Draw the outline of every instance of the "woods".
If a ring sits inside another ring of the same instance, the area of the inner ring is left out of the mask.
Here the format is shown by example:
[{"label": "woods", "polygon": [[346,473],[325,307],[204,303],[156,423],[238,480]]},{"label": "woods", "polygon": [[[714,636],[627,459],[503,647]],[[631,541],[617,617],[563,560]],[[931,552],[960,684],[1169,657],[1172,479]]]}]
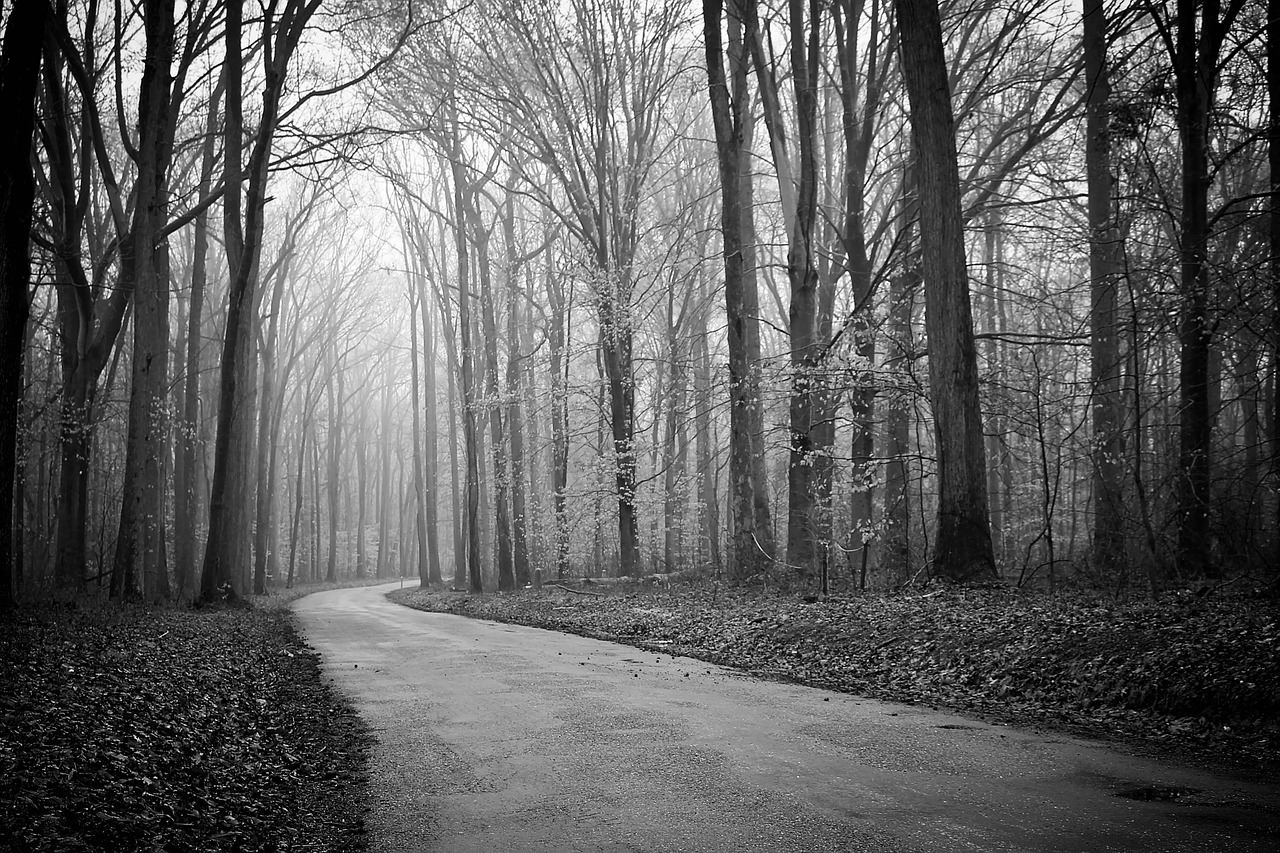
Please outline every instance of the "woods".
[{"label": "woods", "polygon": [[1280,550],[1280,285],[1277,278],[1275,8],[1259,0],[991,4],[982,0],[705,1],[700,9],[668,0],[240,2],[20,0],[4,6],[0,409],[4,603],[97,589],[121,599],[214,601],[313,580],[403,576],[477,592],[521,590],[532,578],[694,576],[813,594],[945,581],[1146,594],[1243,578],[1274,585]]}]

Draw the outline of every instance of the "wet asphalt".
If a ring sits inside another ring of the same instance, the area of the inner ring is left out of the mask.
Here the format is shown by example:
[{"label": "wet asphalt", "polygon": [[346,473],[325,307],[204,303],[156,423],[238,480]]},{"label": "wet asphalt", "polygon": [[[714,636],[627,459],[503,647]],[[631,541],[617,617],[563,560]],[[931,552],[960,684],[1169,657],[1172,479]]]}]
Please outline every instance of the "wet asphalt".
[{"label": "wet asphalt", "polygon": [[1109,851],[1280,851],[1280,780],[1258,782],[1127,755],[1110,747],[1061,735],[1021,731],[944,713],[757,679],[705,663],[566,634],[412,610],[384,598],[396,585],[326,591],[300,599],[293,605],[306,638],[320,652],[325,670],[374,731],[368,825],[371,853],[483,853],[625,851],[636,853],[790,851],[1052,851],[1094,853]]}]

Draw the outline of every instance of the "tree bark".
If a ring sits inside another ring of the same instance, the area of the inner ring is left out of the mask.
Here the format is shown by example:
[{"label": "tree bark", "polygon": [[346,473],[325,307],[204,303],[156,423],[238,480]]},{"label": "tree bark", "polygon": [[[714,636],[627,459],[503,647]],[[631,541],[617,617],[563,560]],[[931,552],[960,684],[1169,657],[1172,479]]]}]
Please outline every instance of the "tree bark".
[{"label": "tree bark", "polygon": [[1211,563],[1210,517],[1213,414],[1211,407],[1212,328],[1209,314],[1208,219],[1208,188],[1212,179],[1208,154],[1211,111],[1219,68],[1220,49],[1233,20],[1244,4],[1242,0],[1230,0],[1224,16],[1220,16],[1221,0],[1177,0],[1172,61],[1177,105],[1176,116],[1181,147],[1182,207],[1179,223],[1180,295],[1179,340],[1179,475],[1177,492],[1178,570],[1185,579],[1216,572]]},{"label": "tree bark", "polygon": [[549,252],[544,282],[551,311],[548,324],[551,399],[552,461],[550,469],[553,500],[555,565],[557,580],[565,579],[569,569],[568,557],[569,539],[566,493],[569,451],[568,427],[567,348],[568,308],[562,282],[558,278]]},{"label": "tree bark", "polygon": [[[1270,179],[1269,234],[1273,345],[1273,419],[1280,414],[1280,109],[1275,108],[1280,102],[1280,0],[1268,0],[1267,53],[1268,101],[1270,105],[1268,129],[1268,155]],[[1277,492],[1276,514],[1273,518],[1276,534],[1276,558],[1272,560],[1273,571],[1280,571],[1280,452],[1275,452],[1272,458],[1273,489]],[[1273,425],[1278,440],[1280,429]]]},{"label": "tree bark", "polygon": [[[174,486],[175,498],[174,532],[175,546],[175,572],[178,597],[185,596],[195,585],[197,552],[195,531],[200,508],[197,469],[201,440],[199,383],[201,375],[202,325],[207,279],[208,239],[208,213],[202,211],[193,222],[193,249],[182,409],[179,427],[179,462]],[[221,77],[209,104],[205,127],[205,137],[197,195],[202,198],[208,195],[216,162],[218,109],[225,80]]]},{"label": "tree bark", "polygon": [[[202,599],[215,600],[226,583],[238,594],[243,594],[249,573],[249,480],[255,406],[257,303],[256,290],[270,160],[288,64],[320,0],[286,0],[275,16],[268,14],[263,22],[264,58],[263,103],[247,169],[243,167],[240,154],[244,134],[243,115],[242,0],[232,0],[227,4],[226,39],[226,86],[224,232],[230,277],[210,506],[210,524],[201,585]],[[241,183],[246,176],[249,181],[242,208]]]},{"label": "tree bark", "polygon": [[[748,86],[749,56],[745,48],[743,25],[755,19],[742,13],[742,0],[730,0],[727,57],[721,35],[724,0],[705,0],[703,7],[709,96],[715,135],[721,194],[721,234],[725,273],[730,409],[729,475],[732,571],[739,580],[765,572],[775,551],[762,452],[763,415],[759,394],[758,371],[760,348],[758,324],[759,304],[750,238],[752,172],[749,164],[748,138],[752,119]],[[724,71],[727,58],[730,74]]]},{"label": "tree bark", "polygon": [[169,307],[169,263],[167,242],[159,237],[168,219],[168,176],[172,147],[171,112],[175,107],[171,71],[176,35],[173,0],[147,0],[143,8],[146,52],[139,98],[137,160],[138,167],[129,254],[121,253],[121,262],[134,265],[134,338],[124,486],[111,589],[113,596],[140,594],[145,600],[168,598],[169,587],[164,528],[164,461],[168,391]]},{"label": "tree bark", "polygon": [[938,461],[938,518],[934,564],[936,575],[957,582],[977,582],[997,579],[989,528],[984,452],[976,360],[965,253],[954,124],[938,8],[935,0],[896,0],[904,75],[910,102],[912,134],[919,167],[920,230],[929,348],[929,374]]},{"label": "tree bark", "polygon": [[[411,279],[409,286],[409,321],[411,336],[411,393],[410,397],[412,433],[411,439],[414,493],[416,497],[414,516],[414,528],[417,545],[417,572],[420,586],[424,588],[430,585],[427,539],[427,522],[426,505],[428,497],[424,480],[419,381],[420,365],[420,354],[418,342],[418,309],[419,291],[416,281]],[[405,244],[407,250],[410,242],[406,239]]]},{"label": "tree bark", "polygon": [[1083,43],[1086,96],[1086,160],[1089,227],[1089,254],[1091,289],[1090,336],[1092,398],[1091,403],[1093,467],[1092,487],[1095,513],[1093,529],[1092,560],[1100,569],[1115,570],[1124,556],[1124,463],[1123,410],[1117,293],[1122,273],[1119,230],[1115,220],[1110,138],[1110,77],[1107,61],[1107,21],[1103,0],[1083,0]]},{"label": "tree bark", "polygon": [[875,350],[872,266],[868,252],[865,213],[866,178],[882,84],[878,51],[880,18],[877,4],[873,5],[869,30],[865,97],[859,109],[857,80],[859,35],[864,0],[841,0],[832,6],[838,48],[845,168],[845,200],[843,240],[854,308],[848,323],[858,368],[849,396],[852,430],[850,449],[851,465],[849,566],[862,568],[868,564],[873,525],[875,392],[874,374]]},{"label": "tree bark", "polygon": [[30,258],[28,245],[32,220],[35,187],[31,151],[35,122],[35,102],[44,32],[48,16],[46,4],[37,0],[15,0],[9,12],[0,60],[0,115],[5,116],[4,130],[0,132],[0,490],[0,608],[10,608],[16,601],[14,569],[15,545],[13,535],[15,515],[14,496],[18,419],[22,388],[23,350],[30,303]]}]

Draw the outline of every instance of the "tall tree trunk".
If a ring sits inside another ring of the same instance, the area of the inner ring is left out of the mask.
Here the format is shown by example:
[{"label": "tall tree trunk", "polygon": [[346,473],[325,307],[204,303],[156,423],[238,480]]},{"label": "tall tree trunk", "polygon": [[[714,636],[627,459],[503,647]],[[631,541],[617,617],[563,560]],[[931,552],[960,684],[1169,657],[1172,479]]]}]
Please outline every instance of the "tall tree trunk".
[{"label": "tall tree trunk", "polygon": [[170,67],[174,57],[175,33],[174,0],[147,0],[143,9],[146,55],[139,99],[137,160],[138,172],[129,254],[121,253],[121,262],[134,264],[134,343],[123,495],[112,580],[112,595],[140,594],[147,599],[168,598],[169,587],[164,538],[164,466],[168,380],[169,318],[169,263],[167,242],[159,236],[168,219],[168,169],[173,141],[168,137],[174,96]]},{"label": "tall tree trunk", "polygon": [[530,580],[525,493],[525,467],[524,430],[521,401],[522,394],[520,360],[520,273],[515,240],[514,194],[508,189],[503,207],[503,225],[506,256],[505,270],[507,287],[507,322],[506,326],[507,356],[505,368],[505,379],[507,391],[506,430],[510,445],[509,457],[513,571],[516,588],[523,588]]},{"label": "tall tree trunk", "polygon": [[455,590],[464,588],[467,582],[466,561],[466,538],[464,532],[464,518],[458,446],[461,416],[458,398],[460,394],[459,387],[461,383],[457,329],[450,306],[448,295],[443,284],[438,282],[437,292],[446,338],[445,344],[447,375],[447,400],[449,419],[449,448],[451,483],[451,508],[454,570],[452,583]]},{"label": "tall tree trunk", "polygon": [[12,607],[16,599],[14,564],[15,481],[18,415],[22,391],[23,346],[29,313],[30,287],[30,259],[28,245],[34,204],[34,178],[31,151],[35,122],[35,98],[39,77],[41,51],[48,14],[46,4],[37,0],[14,0],[6,25],[0,67],[0,115],[5,116],[4,130],[0,132],[0,490],[0,608]]},{"label": "tall tree trunk", "polygon": [[679,331],[672,322],[667,343],[670,375],[666,406],[666,418],[664,429],[665,462],[663,517],[664,539],[663,545],[664,563],[663,571],[669,572],[681,569],[683,564],[683,529],[685,500],[683,484],[688,454],[687,432],[684,425],[687,421],[687,392],[685,355],[681,350]]},{"label": "tall tree trunk", "polygon": [[1107,61],[1107,21],[1103,0],[1083,0],[1083,43],[1086,95],[1086,161],[1090,239],[1091,316],[1090,333],[1092,399],[1091,403],[1093,472],[1092,485],[1095,513],[1093,529],[1092,558],[1096,566],[1113,572],[1124,557],[1124,441],[1117,295],[1121,271],[1120,236],[1115,218],[1110,143],[1110,77]]},{"label": "tall tree trunk", "polygon": [[[1205,67],[1196,29],[1201,4],[1192,0],[1177,0],[1177,45],[1174,59],[1179,137],[1181,142],[1182,209],[1180,220],[1180,283],[1181,314],[1179,320],[1180,363],[1179,384],[1178,571],[1185,577],[1202,576],[1209,568],[1209,516],[1212,419],[1209,402],[1209,381],[1211,334],[1208,313],[1208,269],[1207,265],[1209,164],[1208,159],[1208,119],[1216,62]],[[1210,4],[1216,19],[1216,2]]]},{"label": "tall tree trunk", "polygon": [[330,384],[326,385],[329,398],[329,444],[327,450],[328,548],[325,581],[333,584],[337,579],[337,531],[340,518],[341,464],[343,448],[343,423],[345,403],[345,370],[341,360],[335,357]]},{"label": "tall tree trunk", "polygon": [[215,601],[227,586],[236,595],[248,592],[240,584],[247,567],[250,532],[247,509],[248,477],[247,448],[254,404],[250,394],[252,363],[256,273],[253,250],[246,251],[246,230],[242,221],[244,168],[240,151],[244,136],[243,101],[242,0],[227,2],[224,75],[226,80],[226,104],[223,129],[225,194],[223,200],[224,247],[230,274],[220,381],[208,534],[201,584],[201,599]]},{"label": "tall tree trunk", "polygon": [[424,473],[426,493],[424,497],[426,518],[428,583],[442,584],[442,575],[439,548],[439,524],[438,501],[439,488],[438,463],[438,432],[436,369],[436,332],[431,316],[429,299],[424,280],[417,281],[423,337],[425,416],[425,462]]},{"label": "tall tree trunk", "polygon": [[[53,255],[58,273],[57,306],[62,384],[60,435],[60,488],[58,492],[55,555],[55,584],[59,587],[77,587],[84,582],[86,566],[92,448],[95,444],[96,420],[94,405],[100,375],[115,354],[133,294],[134,266],[122,264],[111,296],[95,300],[93,285],[99,282],[99,274],[87,275],[82,255],[91,191],[102,190],[120,248],[130,245],[130,224],[94,108],[80,110],[80,144],[78,158],[70,134],[76,118],[64,88],[64,72],[68,67],[95,67],[95,39],[84,40],[83,55],[74,66],[69,62],[73,48],[59,45],[56,29],[45,38],[43,126],[45,160],[47,164],[50,214],[54,243]],[[95,79],[72,73],[80,89],[81,104],[96,104]],[[55,21],[68,16],[66,0],[54,3]],[[91,32],[97,22],[91,6],[83,26]],[[97,160],[95,183],[94,156]]]},{"label": "tall tree trunk", "polygon": [[[510,521],[510,486],[507,455],[508,445],[503,417],[502,394],[498,376],[497,327],[491,270],[490,236],[480,220],[479,211],[472,206],[468,212],[475,238],[480,286],[481,316],[484,344],[484,374],[490,430],[490,448],[492,456],[494,493],[494,524],[497,547],[497,581],[499,591],[513,591],[516,587]],[[514,342],[509,341],[509,346],[516,346]]]},{"label": "tall tree trunk", "polygon": [[428,497],[424,479],[419,386],[420,358],[418,343],[418,312],[419,290],[415,281],[411,281],[409,289],[411,345],[411,390],[410,401],[412,413],[412,434],[411,438],[414,492],[416,499],[414,515],[414,528],[417,545],[417,571],[420,586],[426,588],[430,583],[430,572],[427,541],[427,522],[426,505]]},{"label": "tall tree trunk", "polygon": [[566,497],[569,449],[568,426],[568,368],[567,349],[568,309],[562,281],[558,279],[553,264],[551,252],[548,252],[545,282],[550,312],[548,326],[551,393],[552,461],[550,469],[553,500],[555,565],[557,579],[565,579],[569,568],[568,559],[569,538]]},{"label": "tall tree trunk", "polygon": [[841,0],[832,7],[838,50],[845,164],[845,203],[843,235],[854,310],[848,326],[859,369],[849,396],[852,431],[850,449],[851,464],[850,523],[851,533],[848,554],[851,566],[860,569],[868,564],[873,522],[875,387],[873,371],[876,356],[872,298],[873,290],[872,266],[868,252],[865,215],[865,183],[881,89],[879,44],[880,20],[878,3],[873,4],[867,41],[868,51],[864,105],[859,110],[857,76],[863,0]]},{"label": "tall tree trunk", "polygon": [[918,200],[912,168],[908,167],[903,186],[904,206],[902,268],[890,281],[889,331],[885,365],[892,375],[900,377],[898,390],[890,396],[885,405],[885,466],[883,542],[879,560],[887,582],[895,586],[908,580],[911,571],[909,482],[910,476],[910,416],[912,405],[906,380],[914,354],[911,322],[915,297],[920,285],[919,257],[915,238]]},{"label": "tall tree trunk", "polygon": [[381,463],[379,505],[379,539],[376,572],[378,577],[388,577],[393,566],[391,524],[393,514],[398,515],[399,503],[395,502],[392,486],[392,455],[393,451],[392,430],[392,361],[387,357],[383,388],[383,408],[380,426],[380,459]]},{"label": "tall tree trunk", "polygon": [[790,288],[789,324],[792,387],[789,404],[789,431],[787,561],[802,583],[809,581],[817,565],[820,534],[819,471],[822,449],[818,423],[822,383],[820,363],[818,274],[815,247],[817,220],[817,115],[818,49],[820,44],[821,6],[817,0],[809,0],[807,22],[804,0],[788,0],[791,45],[791,72],[796,104],[797,135],[800,163],[795,189],[795,210],[788,227],[787,275]]},{"label": "tall tree trunk", "polygon": [[729,365],[730,423],[729,465],[732,572],[740,579],[765,572],[775,551],[763,460],[763,414],[759,395],[758,370],[760,351],[758,324],[759,307],[752,246],[751,171],[747,147],[752,119],[748,86],[749,58],[744,42],[752,37],[743,33],[743,24],[754,21],[754,15],[743,15],[742,0],[730,0],[727,57],[721,36],[724,0],[708,0],[703,5],[706,58],[721,191],[721,231],[724,262]]},{"label": "tall tree trunk", "polygon": [[714,442],[711,412],[714,405],[713,373],[708,342],[707,315],[710,304],[706,294],[705,279],[699,274],[699,302],[703,306],[696,314],[697,327],[694,332],[695,362],[694,384],[696,405],[696,459],[698,482],[698,499],[701,506],[701,519],[699,556],[701,563],[705,554],[705,561],[713,577],[719,578],[721,573],[719,502],[717,484],[717,473],[712,454]]},{"label": "tall tree trunk", "polygon": [[902,64],[911,107],[912,134],[919,167],[920,230],[926,306],[926,328],[929,344],[929,373],[938,460],[938,521],[935,556],[935,574],[956,582],[973,582],[997,579],[989,528],[985,465],[976,360],[965,253],[954,123],[937,0],[895,0],[902,48]]},{"label": "tall tree trunk", "polygon": [[357,438],[355,451],[357,472],[357,533],[355,576],[362,579],[366,577],[368,572],[367,541],[366,531],[367,521],[368,469],[368,442],[366,436],[366,419],[368,406],[361,402],[357,406],[356,421],[354,433]]},{"label": "tall tree trunk", "polygon": [[[253,590],[256,595],[266,594],[266,582],[275,528],[275,503],[274,494],[276,458],[275,427],[276,396],[283,393],[283,388],[277,391],[276,353],[281,309],[285,283],[289,276],[290,260],[286,257],[275,275],[267,333],[262,348],[261,387],[257,441],[256,488],[256,521],[254,531],[254,569]],[[287,247],[281,251],[292,252],[292,247]]]},{"label": "tall tree trunk", "polygon": [[461,562],[465,561],[465,573],[468,589],[475,594],[483,591],[481,568],[480,538],[479,443],[476,419],[477,398],[475,380],[470,288],[471,270],[464,212],[469,208],[465,193],[469,192],[458,126],[456,111],[451,122],[451,168],[453,188],[454,233],[457,264],[458,324],[461,347],[461,405],[465,463],[465,504],[463,508],[464,553],[455,556]]},{"label": "tall tree trunk", "polygon": [[298,423],[299,445],[297,453],[294,505],[290,537],[290,555],[286,588],[293,588],[298,553],[300,545],[299,532],[303,511],[307,445],[309,401],[304,400]]},{"label": "tall tree trunk", "polygon": [[[215,600],[225,584],[238,594],[244,592],[249,573],[250,514],[249,483],[255,407],[257,303],[256,290],[270,160],[288,64],[320,0],[286,0],[263,23],[264,73],[259,121],[247,167],[243,166],[240,153],[244,138],[243,103],[242,0],[232,0],[227,5],[226,36],[226,117],[224,129],[224,231],[230,281],[219,390],[219,404],[210,505],[209,534],[201,584],[202,599]],[[249,189],[242,200],[241,183],[247,176]]]},{"label": "tall tree trunk", "polygon": [[[208,244],[208,213],[203,211],[193,221],[193,249],[181,417],[179,427],[179,463],[176,467],[174,527],[176,585],[179,598],[184,596],[195,586],[197,553],[195,532],[200,511],[198,476],[200,440],[200,394],[202,326],[207,278]],[[209,194],[217,155],[217,122],[224,78],[220,78],[209,103],[197,196],[202,199]]]},{"label": "tall tree trunk", "polygon": [[[1267,53],[1268,101],[1270,105],[1268,129],[1268,154],[1270,181],[1269,232],[1273,349],[1273,422],[1280,413],[1280,109],[1275,108],[1280,102],[1280,0],[1268,0]],[[1272,560],[1273,572],[1280,571],[1280,452],[1273,452],[1272,463],[1273,487],[1277,493],[1275,522],[1277,558]],[[1280,445],[1280,427],[1273,423],[1278,445]]]}]

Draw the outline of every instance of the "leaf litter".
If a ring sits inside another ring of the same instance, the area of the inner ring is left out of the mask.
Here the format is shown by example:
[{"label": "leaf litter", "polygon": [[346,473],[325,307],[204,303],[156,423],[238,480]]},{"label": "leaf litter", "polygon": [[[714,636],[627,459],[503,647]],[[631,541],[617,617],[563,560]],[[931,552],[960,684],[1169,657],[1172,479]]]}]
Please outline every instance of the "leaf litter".
[{"label": "leaf litter", "polygon": [[42,606],[9,613],[0,646],[0,849],[15,851],[342,851],[363,849],[365,759],[370,736],[352,710],[321,681],[317,654],[304,643],[283,607],[196,610],[91,604]]}]

